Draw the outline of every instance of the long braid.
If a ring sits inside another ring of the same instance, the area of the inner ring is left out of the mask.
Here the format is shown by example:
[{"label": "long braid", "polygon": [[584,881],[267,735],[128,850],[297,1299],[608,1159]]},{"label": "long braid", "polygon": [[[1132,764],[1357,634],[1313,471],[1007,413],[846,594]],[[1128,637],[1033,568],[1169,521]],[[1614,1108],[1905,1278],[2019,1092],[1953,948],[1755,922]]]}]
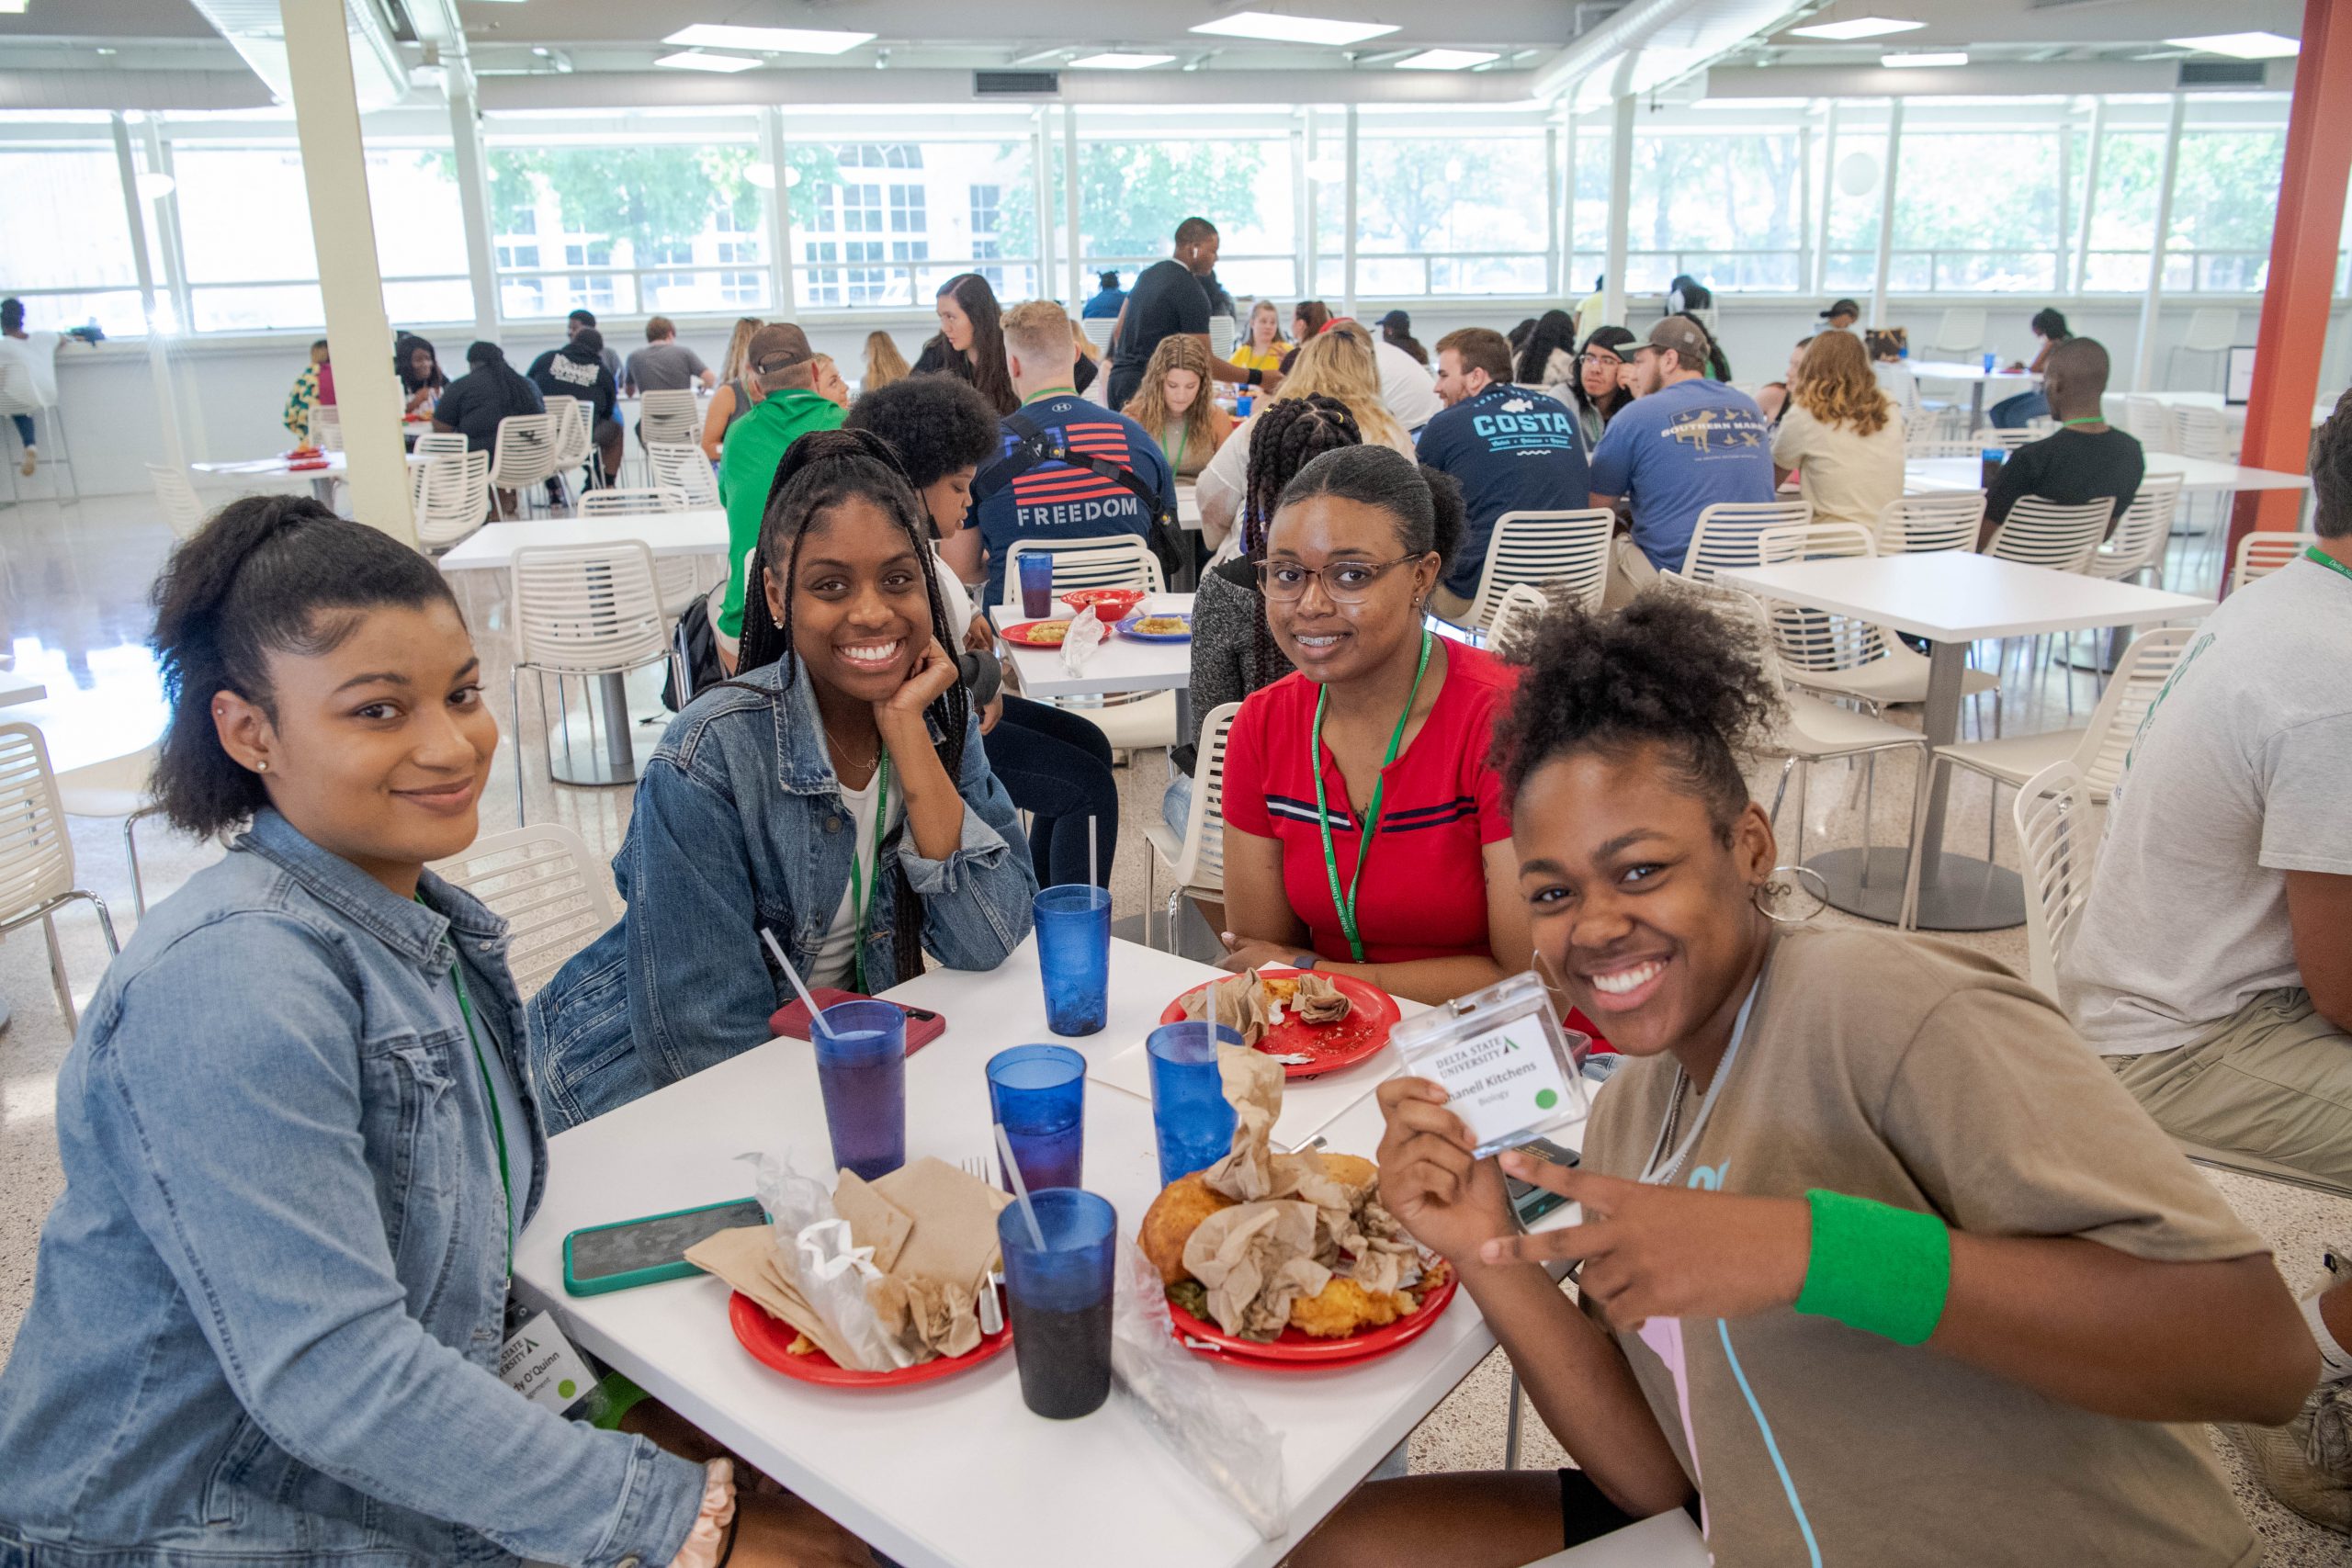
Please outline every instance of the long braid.
[{"label": "long braid", "polygon": [[[1283,488],[1310,460],[1325,452],[1363,444],[1361,430],[1352,412],[1336,399],[1316,393],[1303,398],[1275,400],[1261,415],[1250,437],[1242,519],[1245,557],[1255,566],[1264,560],[1270,523]],[[1290,667],[1261,613],[1253,626],[1253,682],[1261,683],[1277,678]]]},{"label": "long braid", "polygon": [[[800,547],[813,520],[844,501],[861,497],[878,506],[907,535],[923,577],[933,633],[944,649],[958,648],[960,633],[950,626],[923,521],[924,511],[889,444],[871,432],[841,430],[805,434],[787,448],[770,490],[745,598],[740,649],[739,674],[784,660],[788,677],[797,658],[793,640],[794,587]],[[899,981],[922,974],[923,907],[897,854],[889,857],[898,911],[893,938]],[[934,701],[925,715],[941,734],[938,755],[951,780],[960,783],[970,710],[968,692],[959,680]],[[781,557],[784,615],[780,625],[770,613],[765,587],[769,561]]]}]

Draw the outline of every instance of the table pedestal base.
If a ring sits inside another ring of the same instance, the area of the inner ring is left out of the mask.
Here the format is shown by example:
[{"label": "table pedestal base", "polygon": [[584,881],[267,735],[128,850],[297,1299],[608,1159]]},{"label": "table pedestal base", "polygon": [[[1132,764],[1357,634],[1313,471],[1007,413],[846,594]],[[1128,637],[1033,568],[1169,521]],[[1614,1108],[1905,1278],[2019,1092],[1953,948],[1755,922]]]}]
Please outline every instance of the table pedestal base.
[{"label": "table pedestal base", "polygon": [[[637,777],[626,678],[618,673],[583,679],[570,676],[552,683],[560,694],[548,729],[549,773],[556,782],[575,786],[610,786],[633,784]],[[571,701],[584,686],[587,697],[575,706]]]},{"label": "table pedestal base", "polygon": [[[1917,926],[1926,931],[1971,931],[2005,929],[2021,925],[2025,919],[2023,885],[2019,874],[1976,858],[1945,852],[1934,855],[1923,868]],[[1804,863],[1826,884],[1828,903],[1840,910],[1892,925],[1899,919],[1907,855],[1902,847],[1880,846],[1866,852],[1857,847],[1827,851]]]}]

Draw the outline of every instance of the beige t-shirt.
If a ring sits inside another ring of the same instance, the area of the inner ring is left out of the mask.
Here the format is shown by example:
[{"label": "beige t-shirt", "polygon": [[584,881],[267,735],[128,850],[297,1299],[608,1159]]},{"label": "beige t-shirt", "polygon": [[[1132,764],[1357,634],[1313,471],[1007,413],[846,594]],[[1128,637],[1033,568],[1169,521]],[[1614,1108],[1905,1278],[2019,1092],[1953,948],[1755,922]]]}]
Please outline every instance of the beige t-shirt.
[{"label": "beige t-shirt", "polygon": [[[2261,1551],[2220,1474],[2201,1430],[2094,1416],[1924,1348],[1907,1348],[1827,1319],[1783,1309],[1740,1320],[1660,1320],[1618,1337],[1657,1416],[1702,1492],[1710,1544],[1719,1568],[1807,1563],[2015,1568],[2254,1564]],[[1816,1187],[1936,1213],[1959,1229],[1992,1235],[2082,1235],[2140,1258],[2211,1261],[2267,1252],[2044,998],[1990,958],[1941,942],[1860,930],[1818,929],[1781,935],[1721,1098],[1676,1179],[1743,1194],[1795,1197]],[[1589,1169],[1637,1179],[1668,1111],[1676,1064],[1665,1056],[1628,1061],[1598,1097],[1583,1152]],[[1689,1430],[1668,1359],[1677,1337],[1688,1387]],[[1698,1109],[1688,1095],[1679,1140]]]},{"label": "beige t-shirt", "polygon": [[1799,470],[1802,494],[1814,503],[1815,521],[1858,523],[1874,529],[1883,509],[1903,495],[1905,483],[1905,438],[1899,419],[1891,418],[1875,433],[1864,436],[1849,425],[1825,423],[1792,399],[1774,434],[1771,456],[1776,467]]}]

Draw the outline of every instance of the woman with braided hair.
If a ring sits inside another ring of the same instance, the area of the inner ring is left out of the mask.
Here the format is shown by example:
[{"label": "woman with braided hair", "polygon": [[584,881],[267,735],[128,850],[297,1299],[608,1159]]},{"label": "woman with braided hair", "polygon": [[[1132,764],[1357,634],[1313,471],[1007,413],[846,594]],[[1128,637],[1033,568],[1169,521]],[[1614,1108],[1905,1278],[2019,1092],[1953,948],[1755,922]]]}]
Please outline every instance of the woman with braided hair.
[{"label": "woman with braided hair", "polygon": [[1293,665],[1272,637],[1257,579],[1257,566],[1264,558],[1265,530],[1283,490],[1306,464],[1326,452],[1361,445],[1363,437],[1352,413],[1334,398],[1312,395],[1276,401],[1257,418],[1259,435],[1251,449],[1241,515],[1242,552],[1203,574],[1193,612],[1190,690],[1196,731],[1170,753],[1171,777],[1163,799],[1163,818],[1181,836],[1189,817],[1200,723],[1218,705],[1239,701],[1292,671]]},{"label": "woman with braided hair", "polygon": [[[1413,437],[1387,404],[1372,335],[1358,323],[1339,323],[1304,346],[1267,409],[1317,394],[1339,402],[1353,416],[1363,444],[1385,446],[1411,459],[1417,455]],[[1240,514],[1255,433],[1267,410],[1262,410],[1231,433],[1201,473],[1195,491],[1201,511],[1203,540],[1216,548],[1215,560],[1229,559],[1240,551],[1233,533]]]},{"label": "woman with braided hair", "polygon": [[532,1002],[533,1075],[553,1126],[567,1127],[765,1042],[770,1016],[792,993],[769,961],[761,932],[772,933],[809,984],[873,995],[922,972],[925,949],[952,968],[993,968],[1027,935],[1036,879],[1012,804],[990,769],[954,656],[964,628],[951,624],[919,500],[888,442],[865,430],[805,434],[786,450],[771,489],[752,568],[737,678],[708,688],[673,720],[639,781],[631,822],[613,870],[628,908],[622,920],[571,961]]}]

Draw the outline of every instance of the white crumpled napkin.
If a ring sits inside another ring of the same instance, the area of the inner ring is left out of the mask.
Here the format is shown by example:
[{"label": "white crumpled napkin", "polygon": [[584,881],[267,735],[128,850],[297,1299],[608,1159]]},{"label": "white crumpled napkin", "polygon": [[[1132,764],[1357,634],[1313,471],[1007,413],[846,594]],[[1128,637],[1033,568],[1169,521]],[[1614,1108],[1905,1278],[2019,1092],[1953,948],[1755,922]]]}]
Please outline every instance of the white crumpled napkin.
[{"label": "white crumpled napkin", "polygon": [[1112,628],[1090,609],[1075,616],[1061,646],[1061,656],[1067,671],[1073,675],[1081,673],[1084,663],[1109,637]]}]

